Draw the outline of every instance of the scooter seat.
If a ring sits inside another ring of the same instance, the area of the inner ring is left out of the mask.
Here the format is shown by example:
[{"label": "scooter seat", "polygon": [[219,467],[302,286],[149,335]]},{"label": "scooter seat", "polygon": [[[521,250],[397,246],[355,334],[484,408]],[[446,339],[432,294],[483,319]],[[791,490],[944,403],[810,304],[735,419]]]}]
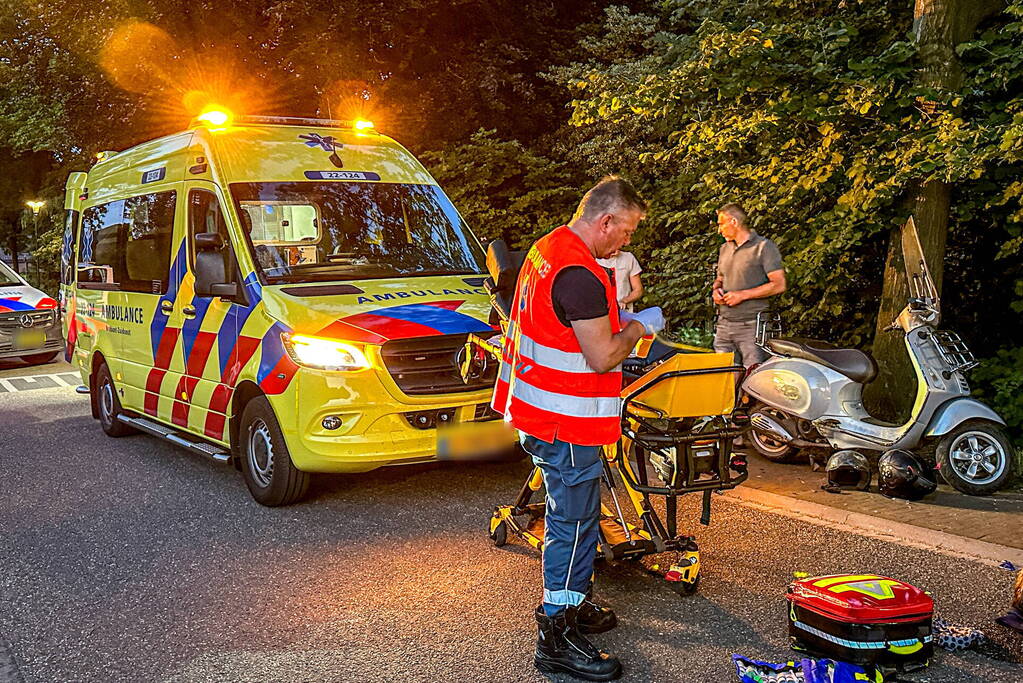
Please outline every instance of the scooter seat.
[{"label": "scooter seat", "polygon": [[798,338],[775,338],[767,341],[767,345],[774,353],[794,358],[801,358],[819,363],[840,373],[859,383],[867,384],[876,377],[878,370],[875,360],[868,354],[858,349],[840,348],[824,341]]}]

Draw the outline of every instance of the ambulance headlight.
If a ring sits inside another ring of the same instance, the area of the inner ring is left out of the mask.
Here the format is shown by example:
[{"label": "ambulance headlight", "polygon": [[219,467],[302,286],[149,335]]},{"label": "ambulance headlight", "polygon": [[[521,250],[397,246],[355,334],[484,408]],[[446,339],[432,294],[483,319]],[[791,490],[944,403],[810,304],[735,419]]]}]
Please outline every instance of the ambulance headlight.
[{"label": "ambulance headlight", "polygon": [[298,334],[283,334],[282,339],[289,356],[299,365],[319,369],[339,371],[348,371],[369,368],[370,364],[362,348],[347,342]]}]

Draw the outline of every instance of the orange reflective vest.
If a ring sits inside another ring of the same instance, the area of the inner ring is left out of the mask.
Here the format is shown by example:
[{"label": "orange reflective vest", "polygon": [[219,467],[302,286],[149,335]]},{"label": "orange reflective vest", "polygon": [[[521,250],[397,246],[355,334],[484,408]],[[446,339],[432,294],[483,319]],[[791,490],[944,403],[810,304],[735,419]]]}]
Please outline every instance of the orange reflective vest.
[{"label": "orange reflective vest", "polygon": [[615,335],[621,330],[614,284],[606,270],[598,264],[582,240],[566,226],[562,226],[537,241],[529,250],[518,279],[509,326],[504,342],[499,376],[491,406],[518,430],[549,443],[557,439],[576,445],[594,446],[611,444],[619,440],[622,375],[620,367],[605,373],[597,373],[588,365],[572,328],[561,323],[553,310],[552,287],[558,273],[568,266],[582,266],[594,274],[605,288],[612,331]]}]

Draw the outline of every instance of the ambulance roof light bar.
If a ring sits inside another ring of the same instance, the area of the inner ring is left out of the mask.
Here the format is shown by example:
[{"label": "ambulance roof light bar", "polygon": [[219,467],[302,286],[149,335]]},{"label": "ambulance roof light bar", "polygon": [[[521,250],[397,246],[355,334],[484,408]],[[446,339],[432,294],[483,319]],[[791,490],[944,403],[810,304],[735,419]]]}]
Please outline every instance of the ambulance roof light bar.
[{"label": "ambulance roof light bar", "polygon": [[[253,125],[279,125],[308,126],[338,128],[347,128],[363,132],[370,132],[374,130],[374,126],[371,121],[363,120],[349,120],[327,119],[304,117],[260,116],[247,115],[235,117],[232,122],[234,126]],[[191,121],[190,128],[208,126],[210,122],[201,117],[197,117]]]}]

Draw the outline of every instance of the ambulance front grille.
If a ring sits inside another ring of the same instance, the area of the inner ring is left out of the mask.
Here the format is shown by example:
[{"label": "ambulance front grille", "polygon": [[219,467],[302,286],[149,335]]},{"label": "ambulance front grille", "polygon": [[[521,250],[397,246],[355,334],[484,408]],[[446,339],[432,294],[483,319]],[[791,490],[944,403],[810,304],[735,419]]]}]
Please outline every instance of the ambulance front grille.
[{"label": "ambulance front grille", "polygon": [[460,393],[489,389],[495,384],[498,369],[496,362],[490,362],[481,377],[464,382],[459,372],[458,355],[464,347],[467,337],[466,333],[390,341],[382,346],[381,354],[386,368],[401,391],[408,395],[426,395]]}]

